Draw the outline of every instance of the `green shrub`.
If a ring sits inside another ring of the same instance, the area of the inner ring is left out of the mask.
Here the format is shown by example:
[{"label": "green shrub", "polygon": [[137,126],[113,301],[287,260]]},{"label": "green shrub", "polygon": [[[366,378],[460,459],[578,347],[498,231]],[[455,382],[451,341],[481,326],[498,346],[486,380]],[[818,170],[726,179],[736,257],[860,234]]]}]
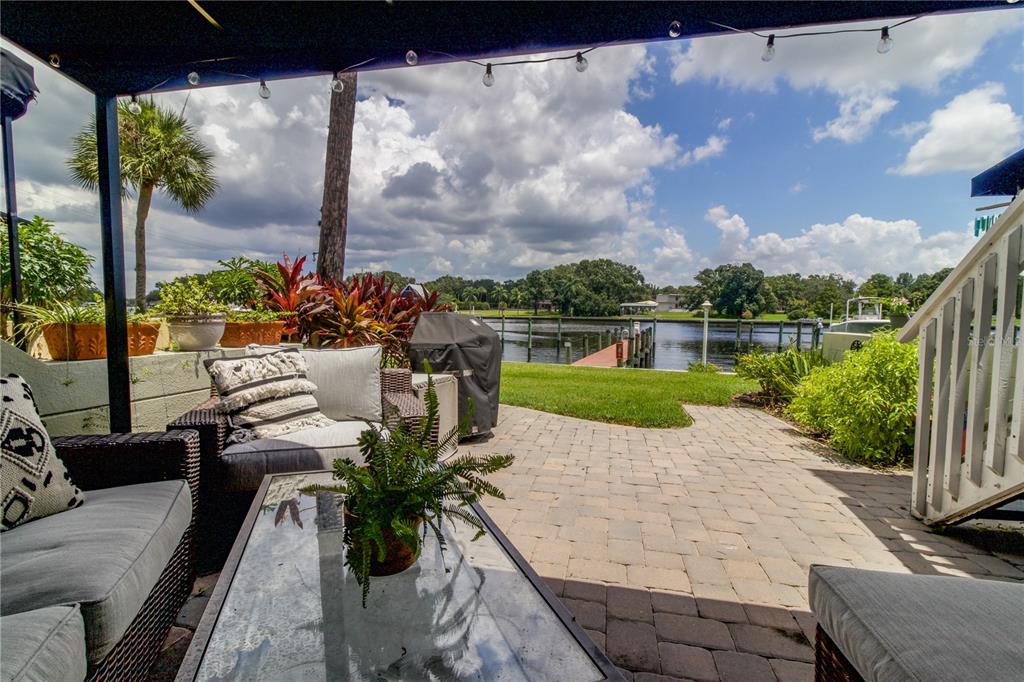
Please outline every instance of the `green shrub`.
[{"label": "green shrub", "polygon": [[825,365],[825,361],[821,352],[816,350],[801,350],[791,345],[786,351],[775,353],[765,353],[757,348],[751,353],[738,355],[735,370],[740,377],[756,380],[760,384],[762,393],[772,402],[785,402],[792,399],[801,380],[810,374],[813,369]]},{"label": "green shrub", "polygon": [[810,311],[803,309],[794,309],[787,312],[786,316],[788,320],[794,321],[807,318],[812,316]]},{"label": "green shrub", "polygon": [[168,315],[205,315],[226,312],[229,307],[215,300],[210,284],[206,281],[196,276],[190,276],[184,279],[179,279],[167,284],[160,288],[161,303],[153,307],[155,311]]},{"label": "green shrub", "polygon": [[877,465],[895,465],[909,462],[912,455],[918,369],[916,344],[904,344],[897,341],[894,332],[876,333],[859,351],[847,353],[841,362],[816,369],[801,382],[788,409],[789,414],[802,423],[828,436],[832,445],[836,450],[853,459]]},{"label": "green shrub", "polygon": [[688,367],[688,372],[707,373],[712,373],[712,374],[721,372],[721,368],[713,363],[693,362],[689,362]]}]

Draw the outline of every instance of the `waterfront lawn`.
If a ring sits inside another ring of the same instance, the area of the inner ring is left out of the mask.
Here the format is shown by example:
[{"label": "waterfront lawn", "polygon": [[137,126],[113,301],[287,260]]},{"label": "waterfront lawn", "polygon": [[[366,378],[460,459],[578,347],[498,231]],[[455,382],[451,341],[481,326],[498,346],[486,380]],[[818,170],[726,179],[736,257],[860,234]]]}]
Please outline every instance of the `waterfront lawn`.
[{"label": "waterfront lawn", "polygon": [[756,383],[731,375],[634,369],[598,368],[533,363],[503,362],[500,402],[562,415],[603,422],[644,427],[664,428],[689,426],[693,419],[682,409],[681,403],[716,405],[727,405],[733,395],[758,389]]}]

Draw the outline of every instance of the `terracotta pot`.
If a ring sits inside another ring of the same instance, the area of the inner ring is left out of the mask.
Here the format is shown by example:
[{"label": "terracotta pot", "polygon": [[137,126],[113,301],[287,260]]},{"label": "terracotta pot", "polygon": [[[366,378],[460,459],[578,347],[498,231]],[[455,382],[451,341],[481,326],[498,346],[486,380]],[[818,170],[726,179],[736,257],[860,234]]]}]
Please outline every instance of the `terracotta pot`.
[{"label": "terracotta pot", "polygon": [[[383,533],[386,549],[386,559],[382,562],[376,560],[376,554],[371,557],[369,575],[378,577],[397,574],[409,568],[418,560],[419,552],[395,536],[391,529],[385,529]],[[347,527],[358,526],[359,518],[353,515],[345,507],[344,512],[344,522]],[[416,519],[415,525],[418,532],[423,519]]]},{"label": "terracotta pot", "polygon": [[285,325],[285,321],[275,321],[262,324],[261,331],[261,339],[260,343],[264,345],[277,345],[281,343],[283,332]]},{"label": "terracotta pot", "polygon": [[160,330],[160,324],[156,322],[128,323],[128,337],[129,357],[150,355],[154,353]]},{"label": "terracotta pot", "polygon": [[247,321],[227,321],[225,325],[224,333],[220,341],[221,347],[240,348],[255,343],[262,343],[260,329],[263,323]]},{"label": "terracotta pot", "polygon": [[106,340],[105,325],[99,324],[74,323],[76,324],[48,324],[43,327],[43,334],[52,360],[80,360],[101,359],[106,357]]},{"label": "terracotta pot", "polygon": [[224,333],[225,325],[225,313],[215,313],[213,314],[168,316],[167,321],[171,336],[182,351],[192,351],[212,349],[216,346]]}]

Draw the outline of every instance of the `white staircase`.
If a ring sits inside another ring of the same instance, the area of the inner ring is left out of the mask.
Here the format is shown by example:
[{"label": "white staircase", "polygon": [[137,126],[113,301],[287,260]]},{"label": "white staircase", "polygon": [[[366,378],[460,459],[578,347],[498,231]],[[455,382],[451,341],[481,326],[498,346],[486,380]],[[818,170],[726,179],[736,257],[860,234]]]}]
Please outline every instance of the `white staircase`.
[{"label": "white staircase", "polygon": [[[919,381],[913,476],[912,512],[930,525],[958,522],[1024,494],[1024,359],[1018,329],[1017,292],[1024,264],[1024,193],[1019,195],[900,332],[899,339],[905,342],[919,338]],[[995,328],[992,332],[993,309],[995,313]]]}]

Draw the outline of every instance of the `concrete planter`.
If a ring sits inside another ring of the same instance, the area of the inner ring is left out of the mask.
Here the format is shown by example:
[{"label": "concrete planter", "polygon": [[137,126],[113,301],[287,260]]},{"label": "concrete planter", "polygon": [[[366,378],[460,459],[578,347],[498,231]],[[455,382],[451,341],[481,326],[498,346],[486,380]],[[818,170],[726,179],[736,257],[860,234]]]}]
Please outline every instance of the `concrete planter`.
[{"label": "concrete planter", "polygon": [[214,348],[220,340],[224,333],[226,316],[223,312],[205,315],[182,315],[168,316],[167,321],[172,339],[182,351],[194,351],[210,349]]}]

